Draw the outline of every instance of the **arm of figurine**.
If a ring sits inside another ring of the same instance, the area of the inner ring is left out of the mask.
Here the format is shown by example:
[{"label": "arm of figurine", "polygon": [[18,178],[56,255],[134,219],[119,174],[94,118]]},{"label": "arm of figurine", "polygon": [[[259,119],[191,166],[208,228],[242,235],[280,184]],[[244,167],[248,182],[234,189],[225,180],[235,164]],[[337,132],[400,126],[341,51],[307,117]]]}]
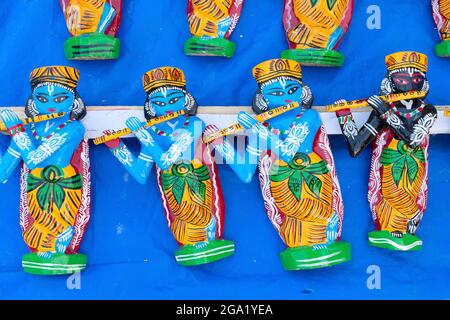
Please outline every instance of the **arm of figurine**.
[{"label": "arm of figurine", "polygon": [[[226,164],[231,168],[242,182],[246,183],[250,183],[256,171],[257,166],[257,162],[259,158],[260,152],[257,159],[255,156],[257,152],[255,147],[250,147],[250,144],[254,145],[253,140],[257,140],[257,136],[255,134],[251,134],[249,138],[249,144],[246,148],[244,152],[240,152],[234,148],[226,138],[219,138],[210,143],[214,146],[216,152],[217,152],[226,160]],[[203,135],[207,136],[214,133],[220,129],[213,125],[208,125]]]},{"label": "arm of figurine", "polygon": [[107,2],[105,2],[104,9],[101,18],[97,27],[97,32],[101,33],[105,33],[105,32],[108,28],[114,19],[117,13],[115,9]]},{"label": "arm of figurine", "polygon": [[428,134],[437,117],[437,112],[434,106],[430,105],[425,106],[418,121],[412,127],[408,127],[396,114],[391,112],[385,102],[384,102],[377,96],[373,96],[369,98],[369,104],[377,113],[380,118],[387,123],[387,124],[395,133],[399,138],[406,142],[409,146],[413,148],[418,146]]},{"label": "arm of figurine", "polygon": [[5,125],[8,129],[14,143],[17,147],[17,149],[28,168],[32,170],[37,167],[59,150],[70,142],[77,141],[83,140],[85,129],[79,122],[72,122],[63,133],[55,133],[43,142],[36,148],[25,129],[22,121],[14,111],[6,110],[1,113],[1,117]]},{"label": "arm of figurine", "polygon": [[[112,140],[105,143],[112,153],[132,176],[139,183],[143,184],[147,181],[149,174],[152,169],[153,165],[153,161],[151,157],[145,153],[142,149],[137,159],[130,151],[120,138],[116,139]],[[110,131],[104,131],[104,134],[110,134]]]},{"label": "arm of figurine", "polygon": [[[349,109],[346,109],[335,112],[344,137],[347,143],[349,150],[352,157],[357,157],[375,138],[384,125],[377,115],[375,111],[372,111],[368,119],[364,125],[358,130],[357,126]],[[344,102],[342,100],[337,102]]]},{"label": "arm of figurine", "polygon": [[16,147],[13,141],[10,145],[3,156],[0,153],[0,182],[2,183],[6,183],[9,178],[19,164],[21,160],[21,158],[20,154],[17,150],[17,145]]},{"label": "arm of figurine", "polygon": [[279,152],[279,156],[284,162],[289,163],[293,158],[297,152],[308,153],[312,152],[313,145],[316,134],[322,124],[318,112],[312,109],[307,109],[300,118],[301,119],[296,125],[292,127],[284,141],[280,140],[278,143]]}]

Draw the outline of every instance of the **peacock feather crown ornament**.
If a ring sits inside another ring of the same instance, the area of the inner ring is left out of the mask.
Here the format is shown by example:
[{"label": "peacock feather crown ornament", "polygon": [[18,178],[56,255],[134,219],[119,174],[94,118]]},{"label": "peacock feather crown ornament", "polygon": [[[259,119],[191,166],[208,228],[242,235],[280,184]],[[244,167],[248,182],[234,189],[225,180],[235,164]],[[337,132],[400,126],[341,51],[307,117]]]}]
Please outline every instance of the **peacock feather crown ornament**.
[{"label": "peacock feather crown ornament", "polygon": [[428,68],[428,57],[424,54],[418,52],[410,51],[406,51],[402,52],[397,52],[386,56],[386,64],[388,71],[398,70],[404,68],[414,68],[426,73]]},{"label": "peacock feather crown ornament", "polygon": [[35,69],[31,72],[30,77],[31,86],[34,87],[38,84],[44,82],[52,82],[61,84],[70,88],[75,89],[78,83],[79,77],[79,71],[73,67],[63,66],[48,66],[44,67],[40,67]]},{"label": "peacock feather crown ornament", "polygon": [[186,81],[184,73],[181,69],[173,67],[159,67],[149,71],[145,73],[142,80],[144,89],[147,93],[157,88],[165,86],[172,86],[184,88],[186,85]]},{"label": "peacock feather crown ornament", "polygon": [[293,60],[285,59],[271,59],[263,62],[257,65],[253,69],[253,75],[259,85],[270,80],[280,77],[290,77],[301,80],[302,78],[302,73],[300,63]]}]

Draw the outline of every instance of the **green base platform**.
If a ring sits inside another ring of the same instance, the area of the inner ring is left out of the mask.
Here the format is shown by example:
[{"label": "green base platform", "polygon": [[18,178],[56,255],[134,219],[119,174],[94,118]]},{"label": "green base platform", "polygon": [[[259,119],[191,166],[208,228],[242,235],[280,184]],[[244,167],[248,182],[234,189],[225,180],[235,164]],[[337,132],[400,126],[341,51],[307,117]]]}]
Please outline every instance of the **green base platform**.
[{"label": "green base platform", "polygon": [[35,253],[30,253],[23,256],[22,261],[22,265],[25,272],[38,275],[53,275],[70,274],[82,271],[86,267],[87,261],[87,256],[82,254],[55,254],[50,258],[44,258],[40,257]]},{"label": "green base platform", "polygon": [[291,49],[287,50],[284,50],[281,55],[281,58],[294,60],[305,66],[311,66],[334,67],[339,67],[343,65],[344,61],[344,56],[340,53],[336,51],[332,50],[320,49]]},{"label": "green base platform", "polygon": [[368,237],[369,243],[370,245],[391,250],[406,251],[420,250],[423,243],[421,239],[416,236],[409,234],[404,234],[402,238],[397,238],[391,235],[389,231],[384,230],[382,231],[375,231],[369,232]]},{"label": "green base platform", "polygon": [[192,37],[186,41],[184,45],[184,51],[186,55],[195,56],[211,56],[224,57],[231,58],[234,54],[236,47],[235,43],[226,39],[222,38],[217,38],[205,39],[198,37]]},{"label": "green base platform", "polygon": [[330,245],[324,249],[314,249],[308,246],[305,246],[290,248],[280,253],[280,258],[284,268],[289,271],[313,269],[328,267],[346,262],[351,260],[351,247],[349,243],[339,241]]},{"label": "green base platform", "polygon": [[436,46],[436,54],[441,57],[450,57],[450,40],[442,41],[442,42]]},{"label": "green base platform", "polygon": [[90,34],[74,37],[67,39],[64,46],[65,57],[69,60],[100,60],[117,59],[119,55],[120,45],[120,40],[114,37],[99,33]]},{"label": "green base platform", "polygon": [[195,248],[193,245],[188,245],[184,246],[178,250],[175,254],[176,261],[181,265],[186,266],[192,266],[210,263],[227,257],[233,255],[235,250],[235,246],[233,241],[227,240],[216,240],[209,243],[204,247],[200,249]]}]

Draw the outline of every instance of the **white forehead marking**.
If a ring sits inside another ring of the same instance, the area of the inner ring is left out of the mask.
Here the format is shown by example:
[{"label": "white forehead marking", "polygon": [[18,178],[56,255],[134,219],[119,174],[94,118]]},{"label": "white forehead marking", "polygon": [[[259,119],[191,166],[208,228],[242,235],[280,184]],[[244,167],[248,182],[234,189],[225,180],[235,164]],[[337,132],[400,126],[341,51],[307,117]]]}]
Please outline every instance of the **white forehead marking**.
[{"label": "white forehead marking", "polygon": [[50,95],[52,95],[54,91],[54,87],[53,84],[49,84],[51,85],[48,85],[48,91]]},{"label": "white forehead marking", "polygon": [[283,89],[285,89],[286,85],[286,80],[283,78],[282,77],[279,81],[281,86],[282,86]]},{"label": "white forehead marking", "polygon": [[165,97],[167,96],[167,88],[166,87],[162,87],[161,90],[162,95]]}]

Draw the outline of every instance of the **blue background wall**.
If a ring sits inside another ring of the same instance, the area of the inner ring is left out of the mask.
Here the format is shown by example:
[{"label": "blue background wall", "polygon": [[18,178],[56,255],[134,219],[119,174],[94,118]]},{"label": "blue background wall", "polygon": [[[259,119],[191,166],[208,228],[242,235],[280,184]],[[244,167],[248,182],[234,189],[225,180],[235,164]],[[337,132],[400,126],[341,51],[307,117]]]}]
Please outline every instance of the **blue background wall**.
[{"label": "blue background wall", "polygon": [[[429,206],[418,234],[424,239],[423,251],[407,253],[390,252],[367,246],[366,234],[373,228],[366,197],[370,153],[368,149],[357,160],[349,157],[342,137],[336,136],[331,139],[346,208],[343,239],[352,243],[353,261],[328,269],[290,273],[281,268],[278,257],[284,246],[267,219],[256,179],[249,185],[242,185],[227,166],[219,167],[227,208],[225,235],[236,242],[237,250],[233,257],[214,264],[193,268],[177,266],[172,256],[177,246],[166,226],[154,176],[143,186],[134,182],[103,146],[92,147],[91,154],[94,195],[92,219],[80,251],[89,256],[89,266],[81,277],[81,290],[67,290],[65,277],[36,277],[21,272],[21,255],[27,252],[19,227],[19,171],[6,184],[0,185],[0,298],[169,298],[187,299],[206,298],[309,299],[328,298],[449,298],[450,275],[450,210],[448,206],[449,167],[445,165],[449,158],[449,136],[432,136],[430,152]],[[89,62],[67,62],[63,55],[63,44],[68,35],[57,0],[3,0],[0,11],[0,106],[22,105],[29,93],[28,74],[36,66],[55,64],[68,64],[81,70],[79,90],[87,105],[142,105],[145,97],[139,80],[145,71],[160,65],[175,65],[185,70],[190,90],[202,105],[249,105],[255,90],[251,69],[258,62],[278,56],[286,46],[281,20],[282,0],[246,0],[240,22],[232,37],[239,47],[233,60],[189,57],[182,55],[183,41],[189,37],[184,0],[124,1],[122,25],[118,35],[122,42],[121,58],[117,61]],[[304,68],[304,79],[312,88],[319,106],[344,97],[348,99],[366,97],[377,92],[380,81],[385,73],[384,56],[393,51],[416,50],[429,54],[431,91],[428,100],[437,105],[448,104],[450,60],[435,57],[432,50],[439,39],[432,19],[430,0],[357,0],[351,27],[339,50],[348,58],[341,69]],[[381,8],[382,30],[367,30],[367,6],[377,4]],[[377,264],[381,269],[381,290],[368,290],[366,268]],[[4,152],[9,138],[0,137],[0,149]],[[130,140],[136,151],[137,142]]]}]

